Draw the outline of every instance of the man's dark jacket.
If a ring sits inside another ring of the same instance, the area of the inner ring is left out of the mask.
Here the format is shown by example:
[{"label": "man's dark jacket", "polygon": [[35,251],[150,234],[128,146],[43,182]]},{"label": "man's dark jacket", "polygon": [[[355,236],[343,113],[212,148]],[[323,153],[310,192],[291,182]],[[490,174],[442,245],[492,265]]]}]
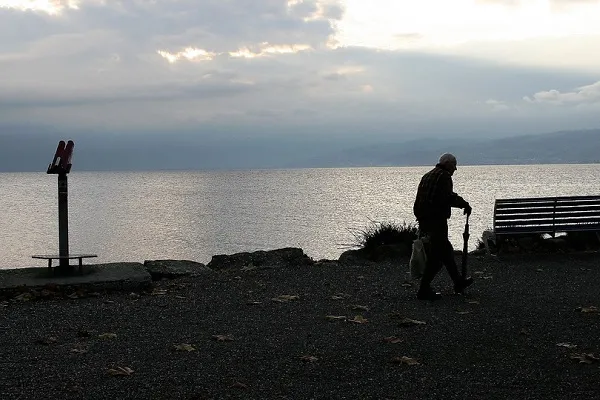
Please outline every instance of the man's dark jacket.
[{"label": "man's dark jacket", "polygon": [[414,214],[418,221],[443,221],[451,217],[451,207],[464,208],[469,204],[461,197],[453,192],[453,182],[450,173],[438,163],[434,168],[423,176],[418,187],[417,194],[413,209]]}]

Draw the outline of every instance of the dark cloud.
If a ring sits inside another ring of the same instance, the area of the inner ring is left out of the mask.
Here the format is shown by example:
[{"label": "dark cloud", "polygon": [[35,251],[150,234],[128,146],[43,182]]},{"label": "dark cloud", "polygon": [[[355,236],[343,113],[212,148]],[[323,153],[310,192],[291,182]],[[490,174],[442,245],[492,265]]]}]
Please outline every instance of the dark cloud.
[{"label": "dark cloud", "polygon": [[[186,130],[207,122],[228,129],[294,134],[302,130],[332,134],[348,134],[414,132],[443,126],[445,131],[459,131],[473,126],[505,128],[511,124],[526,127],[548,123],[568,123],[570,115],[566,109],[548,111],[546,101],[527,101],[523,98],[542,100],[558,93],[564,97],[580,88],[598,81],[597,74],[577,72],[570,69],[537,68],[509,65],[457,56],[405,51],[386,51],[355,47],[330,48],[326,46],[335,33],[335,20],[342,18],[344,9],[338,1],[300,1],[288,6],[287,0],[205,0],[100,2],[84,0],[77,10],[65,10],[62,15],[53,16],[42,13],[0,9],[0,119],[11,122],[29,119],[61,126],[119,128],[133,130],[153,125]],[[172,64],[157,52],[163,50],[172,56],[188,48],[208,51],[203,60],[181,58]],[[309,45],[312,49],[298,49],[293,55],[266,51],[270,45]],[[245,47],[262,56],[253,58],[232,57],[229,53]],[[395,38],[399,41],[418,41],[424,37],[417,32]],[[578,121],[593,121],[597,114],[587,111]]]}]

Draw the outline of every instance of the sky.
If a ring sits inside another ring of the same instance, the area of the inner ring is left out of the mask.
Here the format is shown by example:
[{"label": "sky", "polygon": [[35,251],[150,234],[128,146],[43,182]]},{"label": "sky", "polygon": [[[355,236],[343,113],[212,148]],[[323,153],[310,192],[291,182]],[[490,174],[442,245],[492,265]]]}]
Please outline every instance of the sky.
[{"label": "sky", "polygon": [[346,132],[397,137],[427,135],[507,135],[600,127],[600,1],[590,0],[97,0],[0,0],[0,125],[40,125],[84,131],[155,132],[195,131],[208,126],[224,135],[285,134],[342,135]]}]

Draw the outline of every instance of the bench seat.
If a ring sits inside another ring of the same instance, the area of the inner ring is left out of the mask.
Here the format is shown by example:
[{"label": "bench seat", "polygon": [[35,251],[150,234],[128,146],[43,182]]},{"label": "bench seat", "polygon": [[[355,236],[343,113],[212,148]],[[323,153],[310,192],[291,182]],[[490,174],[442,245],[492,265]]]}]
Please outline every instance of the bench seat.
[{"label": "bench seat", "polygon": [[57,255],[33,255],[32,258],[37,259],[44,259],[48,260],[48,268],[52,270],[52,260],[73,259],[78,259],[79,263],[78,265],[81,272],[82,268],[82,260],[85,258],[93,258],[98,256],[95,254],[70,254],[65,256]]}]

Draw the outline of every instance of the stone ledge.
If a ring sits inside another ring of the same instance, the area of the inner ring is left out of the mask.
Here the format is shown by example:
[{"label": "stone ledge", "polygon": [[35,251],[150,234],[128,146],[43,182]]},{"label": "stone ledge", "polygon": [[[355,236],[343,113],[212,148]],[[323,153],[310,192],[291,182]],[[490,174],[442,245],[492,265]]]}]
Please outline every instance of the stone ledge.
[{"label": "stone ledge", "polygon": [[25,268],[5,270],[0,270],[0,293],[7,293],[25,288],[30,289],[42,288],[46,286],[65,287],[70,287],[74,286],[91,290],[137,290],[145,288],[151,285],[152,281],[151,275],[141,263],[129,262],[84,265],[81,274],[76,269],[73,275],[65,276],[55,275],[46,268]]},{"label": "stone ledge", "polygon": [[176,260],[167,259],[163,260],[146,260],[143,265],[151,276],[153,280],[169,279],[173,279],[190,276],[194,277],[214,274],[214,271],[201,263],[187,260]]}]

